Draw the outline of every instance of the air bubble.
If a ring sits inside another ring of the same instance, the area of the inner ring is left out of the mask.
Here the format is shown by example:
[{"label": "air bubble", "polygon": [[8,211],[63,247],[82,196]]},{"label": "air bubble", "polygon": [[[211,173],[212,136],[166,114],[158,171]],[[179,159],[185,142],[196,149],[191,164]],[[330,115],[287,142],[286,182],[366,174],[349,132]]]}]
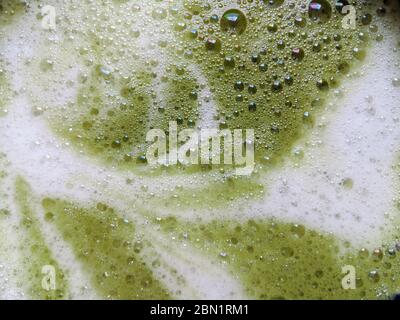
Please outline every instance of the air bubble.
[{"label": "air bubble", "polygon": [[372,15],[368,13],[366,14],[361,17],[361,21],[363,25],[369,25],[372,21]]},{"label": "air bubble", "polygon": [[259,70],[262,72],[266,72],[268,68],[267,65],[268,64],[263,63],[259,65]]},{"label": "air bubble", "polygon": [[327,91],[329,89],[329,85],[327,81],[325,80],[318,80],[316,86],[317,84],[318,89],[320,89],[322,91]]},{"label": "air bubble", "polygon": [[157,8],[152,11],[152,17],[157,20],[162,20],[166,18],[167,16],[167,11],[165,9],[161,8]]},{"label": "air bubble", "polygon": [[292,50],[292,58],[297,61],[299,61],[303,60],[304,56],[304,50],[300,48],[295,48],[293,49]]},{"label": "air bubble", "polygon": [[269,5],[273,7],[277,7],[281,6],[284,2],[284,0],[263,0],[264,3],[268,3]]},{"label": "air bubble", "polygon": [[221,50],[222,44],[220,40],[218,39],[213,39],[209,38],[211,39],[207,39],[205,44],[205,48],[209,51],[215,52],[219,52]]},{"label": "air bubble", "polygon": [[392,85],[395,87],[400,87],[400,79],[396,77],[392,79]]},{"label": "air bubble", "polygon": [[233,57],[225,57],[224,62],[224,66],[227,68],[234,68],[235,66],[235,61]]},{"label": "air bubble", "polygon": [[349,2],[346,0],[336,0],[335,7],[336,9],[339,13],[343,13],[343,8],[348,5],[349,5]]},{"label": "air bubble", "polygon": [[311,20],[324,23],[328,21],[331,17],[332,13],[332,8],[330,4],[327,0],[314,0],[310,2],[308,9],[309,16]]},{"label": "air bubble", "polygon": [[247,24],[247,20],[245,14],[239,10],[235,9],[230,9],[224,13],[221,19],[220,26],[221,24],[221,29],[226,32],[230,32],[229,31],[234,33],[241,34],[246,30]]}]

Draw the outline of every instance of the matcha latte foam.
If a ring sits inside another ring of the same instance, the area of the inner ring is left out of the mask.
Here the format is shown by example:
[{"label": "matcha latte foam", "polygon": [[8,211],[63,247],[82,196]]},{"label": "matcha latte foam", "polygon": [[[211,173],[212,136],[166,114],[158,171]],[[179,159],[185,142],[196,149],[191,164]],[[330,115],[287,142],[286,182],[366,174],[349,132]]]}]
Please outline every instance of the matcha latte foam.
[{"label": "matcha latte foam", "polygon": [[[362,0],[170,0],[38,1],[0,0],[0,299],[390,299],[400,291],[400,14],[398,0]],[[254,129],[254,139],[243,142],[254,146],[255,168],[250,176],[235,176],[235,165],[149,165],[146,152],[150,146],[145,134],[154,128],[168,132],[171,121],[177,123],[177,130],[210,128],[221,130]]]}]

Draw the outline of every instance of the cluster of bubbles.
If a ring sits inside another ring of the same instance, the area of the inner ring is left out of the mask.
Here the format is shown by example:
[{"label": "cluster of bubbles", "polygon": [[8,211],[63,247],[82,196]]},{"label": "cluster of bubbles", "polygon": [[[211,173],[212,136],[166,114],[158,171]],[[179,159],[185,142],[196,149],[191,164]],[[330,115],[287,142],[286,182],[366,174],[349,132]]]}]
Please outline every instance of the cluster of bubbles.
[{"label": "cluster of bubbles", "polygon": [[[195,243],[198,248],[206,252],[210,252],[220,259],[221,263],[228,264],[243,282],[248,295],[261,299],[296,299],[303,297],[310,299],[374,299],[378,297],[384,299],[391,298],[392,292],[387,288],[396,286],[396,271],[399,264],[399,257],[400,245],[392,245],[374,249],[370,252],[363,247],[358,253],[338,255],[339,249],[329,237],[322,235],[299,224],[286,224],[269,221],[250,220],[242,224],[232,221],[214,222],[192,226],[187,225],[172,217],[158,219],[162,229],[177,241]],[[356,287],[352,290],[344,290],[342,286],[342,280],[344,276],[341,272],[342,266],[352,266],[356,269],[355,280]],[[385,289],[384,283],[389,284]]]},{"label": "cluster of bubbles", "polygon": [[[51,118],[60,131],[80,147],[118,166],[146,162],[143,152],[146,129],[164,128],[169,120],[176,120],[181,128],[200,126],[202,108],[213,113],[213,120],[222,128],[255,128],[257,157],[265,163],[270,163],[286,153],[301,133],[313,126],[314,115],[321,107],[328,92],[339,87],[341,78],[351,72],[351,67],[365,58],[368,39],[380,39],[374,20],[386,13],[385,3],[376,9],[369,0],[357,4],[358,17],[356,30],[342,30],[342,11],[349,1],[311,0],[306,6],[290,1],[277,0],[237,2],[223,1],[183,0],[183,7],[157,0],[154,6],[110,1],[88,5],[82,20],[73,22],[73,16],[63,25],[67,46],[75,48],[83,65],[79,78],[77,99]],[[260,298],[278,298],[265,291],[274,282],[283,299],[314,295],[318,298],[320,292],[344,293],[335,285],[340,284],[340,275],[335,273],[337,250],[328,239],[299,225],[281,225],[277,223],[250,221],[246,224],[217,223],[194,226],[173,226],[168,232],[179,232],[185,240],[195,239],[198,247],[214,254],[238,270],[250,295]],[[47,220],[55,222],[63,234],[85,232],[69,239],[78,254],[88,253],[86,265],[96,270],[96,282],[106,292],[119,297],[130,291],[132,286],[146,288],[149,298],[159,285],[136,256],[144,248],[141,242],[120,242],[134,232],[134,227],[117,217],[113,209],[101,204],[92,212],[54,201],[45,206]],[[363,248],[357,257],[347,257],[344,262],[361,263],[361,270],[370,270],[356,281],[361,288],[357,293],[362,298],[375,294],[373,285],[394,278],[399,248],[395,246],[379,248],[370,253]],[[54,75],[61,60],[48,57],[40,60],[37,68],[45,75]],[[294,271],[283,280],[290,284],[283,290],[270,271],[290,266]],[[349,179],[343,181],[343,187],[352,189],[353,181]],[[321,259],[316,268],[310,269],[313,259]],[[99,260],[98,252],[115,260]],[[400,80],[393,78],[392,86],[400,86]],[[215,111],[208,109],[212,99]],[[96,240],[110,234],[102,243]],[[75,14],[81,8],[71,7]],[[295,151],[296,156],[301,156],[301,151]]]},{"label": "cluster of bubbles", "polygon": [[[340,87],[340,79],[351,71],[351,67],[366,57],[365,49],[370,38],[378,37],[378,29],[373,20],[384,14],[385,6],[375,11],[371,1],[357,3],[357,30],[342,29],[342,9],[349,4],[346,0],[333,2],[326,0],[309,1],[307,5],[286,1],[265,1],[245,2],[235,5],[228,1],[222,1],[217,5],[211,1],[184,0],[181,5],[158,0],[154,5],[128,4],[116,4],[91,5],[88,11],[102,18],[79,22],[74,30],[68,30],[67,34],[73,34],[81,57],[89,67],[82,79],[81,88],[82,98],[77,101],[82,110],[93,110],[82,116],[70,116],[71,121],[65,122],[69,136],[87,150],[123,166],[126,161],[139,163],[144,162],[144,132],[149,126],[163,128],[168,121],[175,120],[182,128],[200,126],[203,112],[209,112],[220,128],[254,128],[256,132],[257,159],[266,164],[272,163],[288,152],[296,139],[313,125],[315,115],[323,104],[327,91]],[[53,66],[46,58],[42,64],[42,71],[52,70]],[[128,12],[123,22],[113,17],[120,11]],[[144,81],[136,76],[146,74]],[[136,126],[129,126],[129,120]],[[99,113],[93,114],[94,107]]]}]

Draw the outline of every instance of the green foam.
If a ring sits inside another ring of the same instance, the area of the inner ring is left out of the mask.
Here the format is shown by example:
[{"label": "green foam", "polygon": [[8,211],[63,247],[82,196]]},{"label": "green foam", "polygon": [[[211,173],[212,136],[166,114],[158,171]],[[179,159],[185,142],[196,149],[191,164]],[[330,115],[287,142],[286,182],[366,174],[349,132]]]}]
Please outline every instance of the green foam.
[{"label": "green foam", "polygon": [[245,178],[241,178],[231,177],[222,182],[215,183],[205,188],[201,187],[190,188],[190,189],[177,187],[174,191],[153,199],[147,199],[145,203],[161,208],[164,210],[171,210],[171,212],[190,209],[194,210],[209,209],[220,209],[234,203],[238,200],[245,203],[243,199],[248,199],[245,201],[256,201],[264,196],[265,188],[262,184],[256,182],[251,179]]},{"label": "green foam", "polygon": [[5,71],[2,68],[0,62],[0,117],[5,116],[6,114],[6,107],[8,104],[10,97],[10,89],[8,81],[6,77]]},{"label": "green foam", "polygon": [[[32,299],[49,299],[51,300],[68,298],[68,289],[66,276],[65,272],[61,269],[46,243],[42,233],[39,220],[37,219],[35,210],[32,206],[35,200],[32,195],[30,187],[20,176],[16,181],[16,185],[15,200],[18,206],[18,211],[21,219],[20,228],[22,237],[19,246],[22,256],[22,264],[24,272],[24,276],[22,277],[23,287],[28,287],[27,292]],[[54,266],[56,273],[56,290],[52,290],[48,291],[43,289],[42,284],[43,277],[42,270],[43,266]]]},{"label": "green foam", "polygon": [[0,26],[8,25],[13,22],[13,20],[17,17],[21,16],[26,7],[26,5],[25,1],[15,0],[2,0],[0,4]]},{"label": "green foam", "polygon": [[141,252],[147,243],[138,238],[134,224],[123,219],[112,209],[103,204],[98,204],[96,208],[88,209],[83,209],[70,203],[49,199],[43,199],[43,204],[50,222],[56,225],[64,239],[70,244],[74,251],[77,260],[81,262],[85,270],[89,275],[93,285],[97,292],[105,298],[112,299],[170,299],[170,294],[154,276],[150,269],[141,257]]},{"label": "green foam", "polygon": [[[87,110],[74,114],[66,114],[56,126],[62,135],[73,142],[83,152],[121,169],[133,169],[138,162],[137,157],[144,154],[147,148],[145,140],[146,132],[151,128],[165,129],[169,120],[177,120],[180,124],[179,130],[189,126],[199,125],[200,108],[196,96],[200,94],[198,80],[200,70],[216,106],[216,121],[220,128],[239,129],[255,129],[256,160],[267,165],[279,164],[282,157],[288,154],[296,141],[312,128],[316,115],[324,104],[327,91],[338,87],[342,78],[356,65],[360,64],[368,46],[369,28],[359,22],[356,30],[344,30],[341,25],[343,16],[334,9],[328,22],[323,24],[311,21],[306,14],[302,14],[286,5],[278,6],[261,5],[262,9],[254,3],[241,3],[240,8],[246,18],[246,30],[240,33],[221,27],[219,22],[210,18],[217,8],[216,2],[201,3],[186,0],[182,10],[174,11],[166,18],[160,18],[166,30],[173,33],[176,41],[158,41],[158,48],[162,53],[163,59],[175,61],[160,71],[158,67],[162,61],[138,57],[140,67],[133,63],[124,65],[123,60],[131,61],[131,57],[112,50],[106,44],[107,26],[98,26],[99,32],[87,40],[89,45],[86,53],[82,54],[83,61],[90,56],[96,69],[101,61],[115,59],[119,72],[107,72],[101,76],[92,71],[88,81],[81,84],[76,102],[79,110]],[[356,4],[358,15],[370,10],[370,3],[366,5]],[[129,48],[141,55],[141,48],[133,42]],[[231,9],[227,1],[223,1],[218,5],[225,10]],[[92,107],[100,110],[100,115],[89,113]],[[108,110],[112,115],[102,114],[102,109]],[[355,47],[363,54],[355,54]],[[235,88],[237,81],[243,83]],[[290,14],[295,16],[285,21]],[[113,35],[118,39],[118,32]]]},{"label": "green foam", "polygon": [[[105,66],[105,61],[123,61],[125,57],[113,53],[110,45],[104,53],[99,43],[107,38],[91,40],[90,57],[94,62],[90,69],[88,80],[80,82],[74,108],[64,114],[56,113],[48,118],[54,129],[84,153],[121,169],[132,169],[136,167],[136,157],[146,150],[145,135],[149,128],[165,129],[169,120],[179,120],[181,129],[199,122],[198,102],[199,82],[185,65],[193,64],[200,69],[215,100],[218,112],[217,121],[221,128],[255,128],[257,157],[260,162],[277,163],[289,152],[297,139],[307,133],[314,124],[314,116],[324,107],[327,88],[336,88],[344,76],[356,65],[360,64],[364,54],[354,53],[354,47],[367,51],[368,43],[364,40],[373,34],[367,26],[358,25],[356,30],[347,31],[340,29],[341,16],[334,12],[331,20],[323,25],[291,19],[294,25],[289,26],[280,21],[278,10],[284,15],[288,13],[288,8],[267,7],[259,12],[253,2],[243,3],[240,7],[248,19],[246,31],[234,37],[221,30],[219,24],[211,21],[210,16],[216,8],[201,1],[186,0],[184,6],[192,15],[201,17],[193,23],[185,20],[187,28],[175,27],[178,41],[165,49],[168,58],[176,62],[158,75],[152,61],[147,61],[139,68],[126,64],[122,74]],[[218,258],[243,285],[248,295],[258,299],[284,298],[291,299],[387,298],[399,289],[399,267],[398,256],[390,244],[382,245],[382,254],[340,254],[336,240],[331,236],[280,222],[255,220],[246,222],[216,221],[209,223],[191,224],[171,218],[161,220],[162,230],[181,239],[187,233],[192,244],[208,257]],[[83,265],[97,291],[104,297],[116,299],[169,299],[170,295],[140,258],[141,246],[152,246],[147,243],[136,244],[136,227],[131,223],[125,223],[113,209],[100,205],[95,209],[85,209],[66,202],[46,199],[43,203],[49,220],[57,226],[66,241],[70,243],[78,259]],[[243,180],[239,182],[227,182],[190,190],[179,190],[157,202],[159,208],[223,207],[232,200],[252,195],[252,200],[264,190],[255,182]],[[359,277],[356,290],[342,290],[341,285],[341,267],[348,264],[355,265]],[[180,16],[165,23],[167,28],[185,19]],[[366,6],[356,5],[359,16],[368,9],[370,2]],[[303,49],[304,55],[300,63],[301,51],[291,51],[296,47]],[[196,39],[186,32],[197,29]],[[194,173],[184,168],[177,168],[183,173]],[[107,20],[100,22],[105,25],[100,33],[107,29]],[[240,85],[234,87],[236,81],[243,82],[243,91]],[[208,38],[221,41],[206,42]],[[205,167],[197,169],[207,171]]]},{"label": "green foam", "polygon": [[[104,79],[97,71],[99,67],[96,67],[88,83],[79,90],[77,101],[81,113],[76,117],[72,117],[62,123],[57,116],[53,118],[53,128],[90,154],[121,168],[128,169],[134,168],[136,163],[140,163],[139,157],[145,155],[147,146],[146,139],[146,132],[153,128],[168,130],[169,121],[177,121],[179,130],[192,127],[198,118],[197,111],[195,107],[198,84],[190,75],[180,78],[173,74],[162,80],[164,81],[162,90],[165,100],[162,104],[151,106],[151,98],[152,74],[147,72],[138,72],[129,79],[117,79],[112,76],[108,79]],[[106,88],[105,81],[109,81],[119,88],[120,97],[111,100],[105,96]]]},{"label": "green foam", "polygon": [[[209,223],[192,224],[171,217],[157,220],[162,230],[179,241],[188,242],[200,250],[204,255],[214,259],[219,259],[221,265],[226,265],[234,277],[240,279],[248,296],[255,299],[385,299],[389,298],[400,289],[399,280],[400,258],[392,246],[383,246],[375,253],[362,250],[358,253],[339,253],[340,245],[334,237],[308,229],[301,225],[287,224],[271,220],[250,220],[246,222],[224,221],[213,221]],[[356,289],[344,290],[341,283],[343,277],[342,266],[351,265],[356,268]]]}]

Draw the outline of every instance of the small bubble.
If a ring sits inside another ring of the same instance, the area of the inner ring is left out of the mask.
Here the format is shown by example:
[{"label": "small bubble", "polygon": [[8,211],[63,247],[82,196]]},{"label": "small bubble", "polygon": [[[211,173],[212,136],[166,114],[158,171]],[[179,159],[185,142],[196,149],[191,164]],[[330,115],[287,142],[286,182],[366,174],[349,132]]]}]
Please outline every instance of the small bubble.
[{"label": "small bubble", "polygon": [[400,79],[396,77],[392,79],[392,85],[395,87],[400,87]]},{"label": "small bubble", "polygon": [[234,85],[234,89],[237,91],[243,91],[244,89],[244,83],[241,81],[237,81]]},{"label": "small bubble", "polygon": [[316,52],[320,52],[322,48],[320,43],[314,43],[312,49],[313,47],[313,51]]},{"label": "small bubble", "polygon": [[235,61],[233,57],[225,57],[224,62],[224,66],[227,68],[234,68],[235,66]]},{"label": "small bubble", "polygon": [[293,48],[292,51],[292,58],[297,61],[302,61],[304,57],[304,50],[301,48]]},{"label": "small bubble", "polygon": [[195,29],[193,29],[188,32],[188,37],[191,39],[196,39],[198,36],[198,31]]},{"label": "small bubble", "polygon": [[250,102],[248,106],[248,110],[251,112],[255,112],[257,110],[257,106],[255,102]]},{"label": "small bubble", "polygon": [[49,71],[53,69],[54,62],[53,61],[49,59],[44,59],[46,60],[42,60],[42,62],[40,64],[40,69],[44,72],[45,72]]},{"label": "small bubble", "polygon": [[257,64],[260,63],[261,59],[260,55],[259,54],[255,54],[251,56],[251,60],[252,62]]},{"label": "small bubble", "polygon": [[387,248],[387,254],[390,255],[388,256],[392,258],[396,256],[396,249],[394,248],[389,248],[388,250]]},{"label": "small bubble", "polygon": [[338,70],[343,74],[348,74],[350,70],[350,66],[347,62],[343,62],[338,65]]},{"label": "small bubble", "polygon": [[294,82],[294,80],[292,76],[290,75],[285,75],[285,79],[284,77],[285,83],[289,86],[291,86]]},{"label": "small bubble", "polygon": [[257,93],[257,87],[255,85],[251,84],[248,86],[248,91],[250,94],[254,94]]},{"label": "small bubble", "polygon": [[277,80],[273,82],[272,87],[272,91],[274,92],[278,92],[282,91],[283,87],[281,82],[278,80]]},{"label": "small bubble", "polygon": [[180,22],[176,23],[174,27],[175,31],[182,31],[186,29],[186,24],[183,22]]},{"label": "small bubble", "polygon": [[268,68],[267,65],[268,64],[263,63],[259,65],[259,70],[262,72],[266,72]]},{"label": "small bubble", "polygon": [[368,275],[369,279],[373,282],[379,282],[380,278],[380,276],[377,270],[373,270],[368,273]]},{"label": "small bubble", "polygon": [[267,25],[267,30],[270,32],[276,32],[278,29],[277,25],[275,23],[271,23]]},{"label": "small bubble", "polygon": [[98,66],[97,71],[98,74],[102,77],[107,80],[111,78],[112,72],[112,71],[109,67],[105,66]]},{"label": "small bubble", "polygon": [[294,254],[294,250],[292,248],[288,247],[283,247],[282,249],[281,247],[281,252],[283,256],[289,258],[287,257],[292,257]]},{"label": "small bubble", "polygon": [[137,4],[133,6],[132,9],[133,12],[137,12],[141,11],[141,9],[140,5],[137,5]]},{"label": "small bubble", "polygon": [[336,0],[335,7],[336,10],[340,13],[342,13],[343,8],[348,5],[349,5],[349,2],[346,0]]},{"label": "small bubble", "polygon": [[383,253],[381,249],[375,249],[372,254],[372,257],[373,261],[377,262],[382,260],[383,256]]},{"label": "small bubble", "polygon": [[277,7],[281,6],[284,2],[284,0],[263,0],[264,3],[268,3],[271,7]]},{"label": "small bubble", "polygon": [[221,49],[222,45],[220,40],[218,39],[212,39],[210,38],[206,40],[205,47],[208,51],[215,52],[219,52]]},{"label": "small bubble", "polygon": [[234,33],[241,34],[246,30],[247,25],[247,21],[246,17],[242,11],[235,9],[230,9],[224,13],[221,19],[220,25],[222,30],[226,32],[230,31]]},{"label": "small bubble", "polygon": [[382,7],[378,7],[376,11],[378,16],[384,16],[386,13],[386,8]]},{"label": "small bubble", "polygon": [[306,23],[306,20],[303,18],[298,16],[296,17],[295,18],[295,25],[299,27],[305,27]]},{"label": "small bubble", "polygon": [[210,17],[210,21],[213,23],[215,23],[219,21],[219,19],[218,15],[214,14]]},{"label": "small bubble", "polygon": [[283,40],[279,40],[277,43],[277,48],[280,49],[284,49],[285,47],[285,42]]},{"label": "small bubble", "polygon": [[292,152],[295,157],[299,159],[305,158],[304,157],[304,152],[301,148],[297,147],[295,148],[294,148]]},{"label": "small bubble", "polygon": [[363,25],[369,25],[372,21],[372,15],[368,13],[366,14],[361,17],[361,21]]},{"label": "small bubble", "polygon": [[167,11],[165,9],[161,8],[157,8],[152,11],[152,17],[157,20],[162,20],[166,18],[167,16]]},{"label": "small bubble", "polygon": [[322,79],[320,80],[318,80],[316,84],[319,90],[320,89],[322,91],[327,91],[329,89],[329,85],[327,81]]},{"label": "small bubble", "polygon": [[310,2],[308,9],[309,16],[311,20],[320,22],[324,23],[328,21],[331,17],[332,13],[332,8],[330,4],[327,0],[315,0]]},{"label": "small bubble", "polygon": [[365,51],[360,49],[356,47],[356,48],[353,49],[353,55],[356,59],[361,60],[363,60],[364,59],[366,54],[365,55]]}]

